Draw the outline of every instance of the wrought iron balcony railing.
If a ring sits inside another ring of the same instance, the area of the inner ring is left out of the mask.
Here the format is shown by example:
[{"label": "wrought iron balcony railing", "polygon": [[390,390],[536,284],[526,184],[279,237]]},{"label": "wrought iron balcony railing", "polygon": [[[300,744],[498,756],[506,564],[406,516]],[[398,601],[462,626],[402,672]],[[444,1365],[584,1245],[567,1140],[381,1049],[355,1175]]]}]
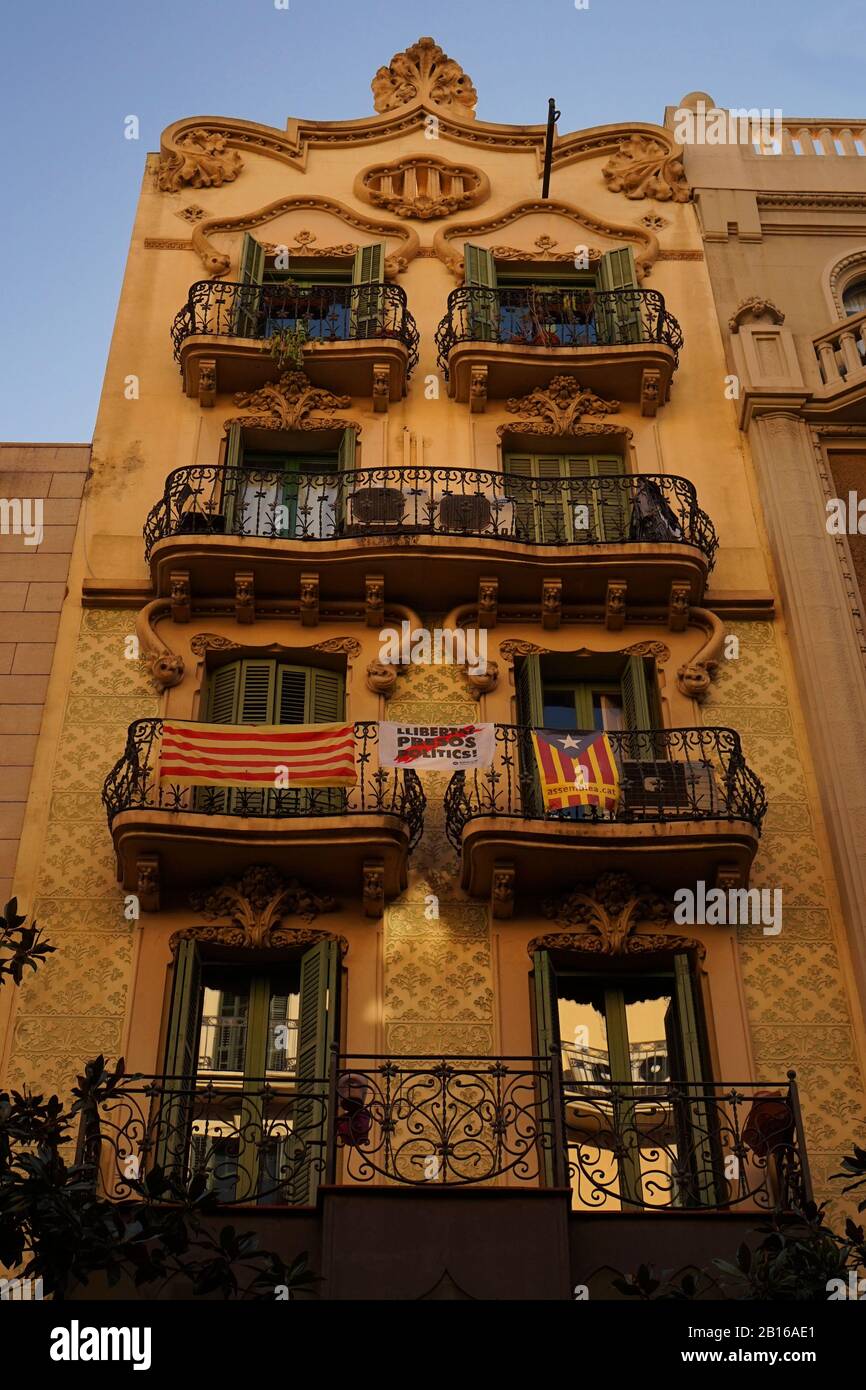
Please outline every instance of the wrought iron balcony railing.
[{"label": "wrought iron balcony railing", "polygon": [[663,296],[656,290],[637,288],[602,291],[589,288],[553,289],[534,287],[493,288],[462,286],[449,293],[446,313],[435,333],[439,366],[447,380],[450,351],[460,342],[507,344],[523,347],[580,348],[660,344],[672,349],[676,366],[684,338],[678,321],[666,310]]},{"label": "wrought iron balcony railing", "polygon": [[718,544],[712,521],[698,505],[694,484],[676,475],[638,474],[615,477],[537,479],[471,469],[422,467],[288,473],[279,469],[194,465],[173,470],[167,478],[163,497],[150,513],[144,528],[146,555],[165,537],[190,534],[252,536],[310,541],[399,534],[480,537],[553,547],[650,543],[695,546],[704,553],[711,569]]},{"label": "wrought iron balcony railing", "polygon": [[129,727],[125,751],[105,779],[102,796],[110,826],[120,812],[136,809],[160,810],[170,814],[187,812],[245,817],[305,817],[394,814],[406,823],[411,849],[422,835],[426,800],[418,774],[411,770],[379,768],[374,753],[378,740],[378,725],[373,721],[357,721],[354,726],[357,781],[353,788],[305,788],[262,790],[247,788],[189,787],[157,781],[156,765],[163,720],[148,718],[134,721]]},{"label": "wrought iron balcony railing", "polygon": [[466,1187],[472,1185],[569,1187],[576,1208],[601,1210],[622,1208],[719,1210],[749,1204],[766,1209],[800,1204],[809,1196],[809,1179],[794,1073],[780,1086],[563,1081],[557,1057],[460,1058],[444,1056],[366,1057],[333,1055],[326,1078],[130,1077],[82,1111],[78,1157],[91,1168],[108,1200],[122,1201],[134,1195],[129,1179],[158,1163],[182,1183],[201,1173],[222,1202],[295,1205],[308,1203],[317,1183]]},{"label": "wrought iron balcony railing", "polygon": [[302,329],[307,341],[323,342],[398,339],[408,351],[407,377],[417,363],[419,334],[402,287],[389,283],[299,286],[285,283],[255,284],[205,280],[191,285],[187,302],[176,316],[171,330],[175,358],[179,361],[181,346],[188,337],[199,335],[217,335],[266,340],[283,330]]},{"label": "wrought iron balcony railing", "polygon": [[495,755],[491,767],[454,773],[445,792],[446,834],[459,852],[464,826],[475,817],[511,817],[525,820],[574,821],[576,825],[590,823],[639,823],[716,820],[743,820],[760,829],[766,810],[766,796],[762,782],[745,762],[738,733],[730,729],[711,727],[607,732],[620,776],[620,800],[615,812],[591,806],[554,810],[544,809],[529,725],[497,725],[495,729]]}]

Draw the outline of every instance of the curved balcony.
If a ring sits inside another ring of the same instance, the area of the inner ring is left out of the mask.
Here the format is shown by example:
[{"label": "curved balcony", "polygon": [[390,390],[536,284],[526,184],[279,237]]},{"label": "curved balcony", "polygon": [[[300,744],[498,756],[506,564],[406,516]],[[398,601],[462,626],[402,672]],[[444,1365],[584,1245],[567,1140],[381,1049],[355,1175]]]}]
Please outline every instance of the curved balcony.
[{"label": "curved balcony", "polygon": [[387,368],[387,398],[397,402],[405,393],[407,380],[418,360],[418,332],[402,287],[389,283],[300,286],[282,283],[256,284],[207,280],[192,284],[186,305],[176,315],[171,332],[175,357],[180,367],[187,396],[203,393],[202,362],[214,364],[210,392],[252,390],[276,378],[282,370],[268,348],[269,339],[287,329],[303,336],[303,368],[314,384],[345,395],[373,397],[374,368]]},{"label": "curved balcony", "polygon": [[489,895],[496,865],[513,864],[517,893],[545,892],[609,870],[629,872],[634,878],[669,888],[686,887],[700,879],[713,886],[720,868],[735,882],[746,884],[766,811],[764,785],[746,763],[738,734],[727,727],[607,732],[620,777],[620,800],[615,812],[588,806],[556,811],[544,809],[529,725],[497,725],[494,761],[490,768],[455,772],[445,792],[446,835],[462,858],[462,886],[476,897]]},{"label": "curved balcony", "polygon": [[664,297],[656,290],[637,288],[603,291],[581,288],[565,290],[530,287],[496,288],[461,286],[449,294],[447,312],[435,332],[439,364],[453,397],[478,404],[479,398],[501,399],[528,392],[547,382],[553,372],[579,371],[581,382],[607,397],[641,402],[644,414],[655,414],[657,406],[667,400],[683,337],[678,321],[666,311]]},{"label": "curved balcony", "polygon": [[451,606],[474,598],[481,575],[497,573],[502,602],[536,600],[553,563],[563,582],[563,602],[603,602],[610,575],[629,581],[644,603],[667,603],[672,581],[689,582],[693,602],[700,601],[718,544],[712,521],[698,505],[695,487],[683,477],[655,474],[579,479],[535,479],[460,468],[385,468],[287,475],[280,470],[199,465],[174,470],[167,478],[163,497],[148,516],[143,535],[156,593],[169,594],[172,570],[189,570],[193,592],[203,595],[232,593],[236,567],[253,568],[257,593],[285,593],[293,564],[299,573],[316,567],[322,600],[362,596],[365,575],[371,567],[401,588],[401,601],[416,604],[429,595],[431,556],[447,559],[436,579],[442,603]]},{"label": "curved balcony", "polygon": [[213,879],[215,862],[226,873],[240,872],[264,858],[282,871],[302,877],[305,883],[357,893],[365,860],[383,864],[385,898],[394,896],[406,886],[407,856],[422,834],[426,800],[418,775],[409,769],[380,769],[376,756],[379,729],[374,721],[354,723],[356,783],[352,788],[301,788],[269,791],[161,784],[157,768],[163,720],[147,717],[130,724],[125,750],[106,778],[102,794],[117,858],[118,879],[128,891],[138,889],[141,857],[157,856],[160,878],[169,888],[188,887]]}]

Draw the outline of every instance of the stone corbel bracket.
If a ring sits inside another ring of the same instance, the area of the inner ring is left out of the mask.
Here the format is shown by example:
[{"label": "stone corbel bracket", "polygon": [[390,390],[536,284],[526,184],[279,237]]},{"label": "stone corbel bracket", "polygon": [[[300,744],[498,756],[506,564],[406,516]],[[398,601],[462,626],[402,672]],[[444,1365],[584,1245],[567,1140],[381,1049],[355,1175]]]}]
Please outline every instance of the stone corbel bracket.
[{"label": "stone corbel bracket", "polygon": [[700,702],[706,698],[712,681],[718,670],[725,639],[724,625],[718,616],[706,609],[692,608],[690,612],[690,624],[704,629],[706,635],[704,643],[693,657],[679,667],[676,674],[677,688],[681,694]]},{"label": "stone corbel bracket", "polygon": [[183,657],[171,651],[164,641],[157,634],[155,626],[160,619],[171,615],[171,598],[163,597],[153,601],[140,610],[136,618],[136,633],[141,651],[149,662],[151,677],[155,689],[161,693],[180,684],[184,677],[185,668]]}]

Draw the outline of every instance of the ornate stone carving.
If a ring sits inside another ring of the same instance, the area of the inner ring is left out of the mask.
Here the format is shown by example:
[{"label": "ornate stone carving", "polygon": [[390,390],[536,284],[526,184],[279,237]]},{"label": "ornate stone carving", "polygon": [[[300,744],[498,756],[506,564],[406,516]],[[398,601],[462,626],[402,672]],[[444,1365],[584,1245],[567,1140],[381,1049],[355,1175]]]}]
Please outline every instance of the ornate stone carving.
[{"label": "ornate stone carving", "polygon": [[678,669],[676,675],[677,687],[681,694],[703,702],[709,692],[711,683],[718,669],[718,663],[714,661],[693,661],[682,664]]},{"label": "ornate stone carving", "polygon": [[376,918],[381,917],[384,911],[385,898],[384,891],[384,867],[380,860],[365,860],[362,869],[362,897],[364,912],[367,917]]},{"label": "ornate stone carving", "polygon": [[562,616],[562,579],[543,579],[541,604],[542,612],[542,625],[544,629],[551,630],[559,628]]},{"label": "ornate stone carving", "polygon": [[490,194],[490,181],[483,171],[430,155],[407,155],[388,164],[376,165],[361,171],[356,178],[354,190],[357,197],[400,217],[424,220],[448,216],[483,202]]},{"label": "ornate stone carving", "polygon": [[374,413],[387,413],[390,397],[390,368],[388,364],[375,363],[372,369],[372,401]]},{"label": "ornate stone carving", "polygon": [[[227,217],[209,218],[194,226],[190,244],[209,274],[216,278],[231,269],[231,257],[217,248],[210,238],[215,233],[251,232],[286,214],[300,211],[330,214],[342,223],[359,231],[367,238],[378,240],[396,240],[399,250],[385,255],[384,274],[391,279],[404,270],[420,249],[418,234],[411,225],[367,215],[332,198],[310,193],[285,196],[250,212]],[[357,249],[353,242],[334,247],[308,249],[310,240],[303,240],[290,255],[348,255]],[[312,234],[305,232],[297,234],[309,238]]]},{"label": "ornate stone carving", "polygon": [[[622,954],[673,952],[693,950],[701,961],[706,957],[706,947],[696,939],[676,934],[653,933],[649,934],[632,934],[627,936],[623,945]],[[594,933],[557,932],[531,939],[526,947],[530,956],[540,950],[559,950],[590,954],[609,954],[604,938]]]},{"label": "ornate stone carving", "polygon": [[670,649],[665,643],[654,641],[633,644],[623,650],[624,654],[637,656],[652,657],[659,662],[665,662],[669,660],[671,655]]},{"label": "ornate stone carving", "polygon": [[[344,258],[353,257],[358,249],[356,243],[344,243],[327,246],[316,245],[317,239],[316,234],[307,229],[301,229],[287,246],[291,260],[295,260],[301,257],[334,258]],[[280,248],[278,243],[262,243],[267,255],[275,255]]]},{"label": "ornate stone carving", "polygon": [[183,208],[175,210],[175,215],[191,224],[195,224],[202,220],[207,214],[205,209],[199,205],[193,204],[189,204]]},{"label": "ornate stone carving", "polygon": [[[500,656],[512,659],[537,654],[547,654],[552,649],[520,639],[507,639],[499,645]],[[652,657],[659,662],[669,661],[671,654],[670,649],[665,643],[657,641],[647,641],[632,644],[622,649],[624,655]],[[601,654],[591,649],[582,647],[568,654],[581,657]]]},{"label": "ornate stone carving", "polygon": [[777,306],[767,299],[759,296],[753,296],[742,301],[728,321],[728,325],[731,333],[736,334],[743,323],[748,322],[760,322],[767,320],[777,325],[781,325],[785,320],[785,315]]},{"label": "ornate stone carving", "polygon": [[593,885],[577,885],[568,893],[556,899],[549,899],[542,903],[542,915],[568,925],[583,924],[596,933],[601,943],[597,949],[613,955],[623,955],[629,949],[625,943],[639,922],[658,922],[666,920],[671,914],[673,908],[650,887],[637,885],[628,874],[609,872],[600,876]]},{"label": "ornate stone carving", "polygon": [[272,430],[319,430],[353,428],[359,433],[359,427],[346,419],[314,416],[313,412],[347,408],[351,403],[350,396],[338,396],[327,390],[313,386],[304,371],[294,370],[283,374],[276,383],[269,383],[253,392],[239,392],[234,395],[235,405],[251,410],[255,413],[228,418],[225,424],[226,432],[231,424]]},{"label": "ornate stone carving", "polygon": [[469,399],[471,413],[484,413],[486,409],[488,393],[488,368],[485,364],[471,367],[470,374]]},{"label": "ornate stone carving", "polygon": [[527,417],[516,423],[503,425],[498,428],[499,437],[507,433],[517,431],[543,435],[570,435],[589,432],[632,433],[623,427],[615,425],[587,427],[583,420],[587,416],[605,416],[619,411],[621,405],[617,400],[606,401],[572,376],[559,375],[552,377],[545,388],[538,387],[524,397],[506,400],[506,411]]},{"label": "ornate stone carving", "polygon": [[190,577],[188,571],[175,571],[170,573],[170,601],[172,622],[185,623],[189,621],[191,616],[191,600]]},{"label": "ornate stone carving", "polygon": [[547,653],[551,649],[520,639],[506,639],[499,647],[501,655],[513,660],[518,657]]},{"label": "ornate stone carving", "polygon": [[669,225],[669,221],[661,215],[656,213],[647,213],[638,219],[639,224],[651,230],[656,231],[661,230]]},{"label": "ornate stone carving", "polygon": [[301,622],[303,626],[316,626],[319,621],[319,605],[320,583],[318,573],[304,573],[300,575],[299,588],[299,601]]},{"label": "ornate stone carving", "polygon": [[172,653],[167,650],[163,652],[153,653],[150,658],[150,668],[152,680],[156,689],[161,692],[179,685],[183,679],[185,672],[185,665],[182,655]]},{"label": "ornate stone carving", "polygon": [[641,416],[652,418],[656,416],[661,399],[661,372],[657,369],[645,368],[642,373],[641,386]]},{"label": "ornate stone carving", "polygon": [[384,620],[384,575],[366,575],[365,580],[365,622],[368,627],[381,627]]},{"label": "ornate stone carving", "polygon": [[498,613],[498,598],[499,582],[497,577],[487,577],[479,578],[478,617],[478,627],[491,629],[496,626]]},{"label": "ornate stone carving", "polygon": [[611,192],[623,192],[628,199],[650,198],[660,201],[687,202],[692,194],[686,179],[682,162],[674,147],[656,138],[636,132],[620,143],[616,154],[612,155],[602,169],[602,174]]},{"label": "ornate stone carving", "polygon": [[[571,223],[574,229],[574,243],[585,243],[587,234],[599,233],[617,243],[626,242],[634,246],[636,272],[640,282],[650,274],[660,248],[654,231],[633,224],[617,223],[561,199],[543,199],[537,198],[516,203],[496,215],[470,223],[450,223],[436,229],[432,244],[437,255],[457,278],[464,277],[463,248],[465,241],[476,241],[508,227],[526,217],[541,215],[547,217],[559,215]],[[536,260],[540,257],[535,253],[530,259]],[[605,147],[610,149],[609,138]],[[194,243],[198,230],[193,233]]]},{"label": "ornate stone carving", "polygon": [[[296,879],[287,879],[270,866],[256,864],[239,877],[227,878],[214,887],[191,895],[190,904],[194,910],[211,919],[228,919],[229,926],[219,938],[222,943],[257,948],[282,945],[277,929],[283,917],[293,915],[311,923],[319,914],[336,911],[339,903],[332,896],[315,894]],[[200,935],[200,930],[193,929],[178,934],[178,940],[185,935]]]},{"label": "ornate stone carving", "polygon": [[[535,239],[531,248],[518,248],[505,245],[497,245],[489,248],[497,260],[521,262],[545,262],[566,263],[573,267],[575,260],[575,247],[560,249],[558,240],[546,235],[541,235]],[[588,260],[593,263],[601,259],[602,253],[598,248],[585,247]]]},{"label": "ornate stone carving", "polygon": [[199,633],[194,635],[190,643],[190,648],[195,655],[201,658],[209,651],[216,651],[239,650],[239,644],[233,640],[217,634],[207,633]]},{"label": "ornate stone carving", "polygon": [[137,872],[137,884],[136,891],[141,909],[148,912],[155,912],[159,910],[160,904],[160,872],[159,859],[157,855],[145,855],[139,857],[136,862]]},{"label": "ornate stone carving", "polygon": [[312,650],[323,652],[338,652],[345,653],[350,660],[357,658],[361,652],[361,644],[355,639],[348,637],[333,637],[313,645]]},{"label": "ornate stone carving", "polygon": [[215,405],[217,384],[216,369],[216,359],[201,359],[199,366],[199,378],[198,393],[199,403],[202,408],[211,408]]},{"label": "ornate stone carving", "polygon": [[627,585],[625,581],[610,580],[607,585],[605,607],[605,627],[611,631],[621,631],[624,625],[626,614],[626,605]]},{"label": "ornate stone carving", "polygon": [[423,37],[407,49],[394,55],[389,65],[379,68],[371,82],[376,113],[386,113],[415,101],[420,101],[444,108],[466,119],[474,119],[477,94],[472,82],[457,62],[449,58],[431,37]]},{"label": "ornate stone carving", "polygon": [[465,669],[465,677],[472,693],[476,697],[489,693],[496,689],[499,678],[499,667],[498,662],[487,660],[484,672]]},{"label": "ornate stone carving", "polygon": [[683,632],[689,624],[690,597],[690,584],[686,582],[672,582],[670,590],[668,617],[668,625],[670,630],[674,632]]},{"label": "ornate stone carving", "polygon": [[248,625],[255,622],[255,607],[254,574],[250,572],[235,572],[234,580],[235,584],[235,619],[239,624]]},{"label": "ornate stone carving", "polygon": [[394,689],[398,675],[398,667],[374,660],[369,663],[366,669],[366,681],[368,689],[376,695],[390,696]]},{"label": "ornate stone carving", "polygon": [[516,876],[514,864],[497,864],[493,868],[491,883],[491,910],[493,918],[501,920],[513,917],[515,894]]},{"label": "ornate stone carving", "polygon": [[219,186],[235,180],[244,166],[239,153],[228,148],[226,137],[218,132],[204,128],[191,129],[179,136],[172,151],[162,151],[157,176],[157,187],[164,192],[177,192],[186,185],[198,188]]}]

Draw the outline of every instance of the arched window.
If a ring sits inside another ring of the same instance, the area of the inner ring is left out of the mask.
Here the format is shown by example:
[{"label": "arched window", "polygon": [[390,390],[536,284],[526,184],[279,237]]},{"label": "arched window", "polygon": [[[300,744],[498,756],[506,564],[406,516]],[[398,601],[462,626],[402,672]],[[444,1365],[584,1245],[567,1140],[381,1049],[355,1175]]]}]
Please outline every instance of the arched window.
[{"label": "arched window", "polygon": [[866,275],[850,283],[843,292],[842,297],[843,307],[847,316],[857,315],[866,311]]}]

